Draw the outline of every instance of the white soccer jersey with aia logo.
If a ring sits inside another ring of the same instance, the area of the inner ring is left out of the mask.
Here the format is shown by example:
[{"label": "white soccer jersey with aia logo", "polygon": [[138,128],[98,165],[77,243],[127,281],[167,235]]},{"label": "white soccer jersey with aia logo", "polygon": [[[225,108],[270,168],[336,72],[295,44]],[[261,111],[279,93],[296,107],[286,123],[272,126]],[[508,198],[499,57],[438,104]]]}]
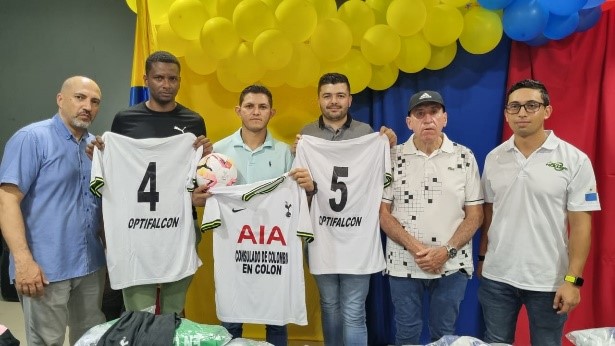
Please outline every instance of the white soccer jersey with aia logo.
[{"label": "white soccer jersey with aia logo", "polygon": [[240,322],[275,325],[284,325],[290,323],[306,326],[307,320],[301,236],[310,242],[313,237],[305,191],[286,174],[278,178],[244,185],[215,187],[211,189],[213,196],[208,198],[200,230],[214,230],[213,239],[214,270],[217,318],[225,322]]},{"label": "white soccer jersey with aia logo", "polygon": [[314,227],[314,241],[309,244],[309,265],[311,274],[371,274],[385,269],[385,263],[380,235],[379,211],[383,188],[391,183],[390,149],[387,137],[375,133],[349,140],[331,141],[303,134],[298,143],[294,166],[308,168],[314,181],[318,183],[318,191],[314,196],[311,203],[311,216]]},{"label": "white soccer jersey with aia logo", "polygon": [[138,285],[173,282],[194,274],[201,262],[196,252],[195,244],[196,238],[192,214],[190,193],[198,161],[202,153],[202,148],[196,150],[191,146],[197,137],[190,133],[164,138],[134,139],[107,131],[102,137],[106,147],[102,152],[95,148],[92,166],[90,189],[96,195],[102,198],[107,251],[107,262],[111,286],[114,290]]}]

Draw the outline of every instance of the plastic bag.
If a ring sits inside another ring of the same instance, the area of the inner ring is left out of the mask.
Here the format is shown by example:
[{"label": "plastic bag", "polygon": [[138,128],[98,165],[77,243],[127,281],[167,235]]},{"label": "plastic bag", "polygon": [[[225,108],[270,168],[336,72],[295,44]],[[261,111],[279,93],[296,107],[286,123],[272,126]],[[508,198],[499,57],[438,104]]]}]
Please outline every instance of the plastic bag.
[{"label": "plastic bag", "polygon": [[566,334],[566,338],[571,341],[574,345],[581,346],[615,346],[615,327],[606,327],[602,328],[598,328],[573,331]]},{"label": "plastic bag", "polygon": [[473,337],[467,336],[461,336],[447,335],[434,342],[428,344],[427,346],[490,346],[490,345],[480,340]]}]

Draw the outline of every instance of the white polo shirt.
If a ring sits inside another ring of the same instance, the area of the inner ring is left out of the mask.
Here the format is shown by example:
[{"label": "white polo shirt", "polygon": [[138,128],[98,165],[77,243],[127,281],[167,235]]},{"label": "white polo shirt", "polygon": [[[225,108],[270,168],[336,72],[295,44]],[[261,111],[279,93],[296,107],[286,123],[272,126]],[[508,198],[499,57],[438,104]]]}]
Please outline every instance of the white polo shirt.
[{"label": "white polo shirt", "polygon": [[600,209],[595,177],[589,158],[577,148],[555,136],[554,132],[548,131],[548,136],[544,144],[527,158],[514,146],[514,136],[490,152],[486,159],[482,180],[486,203],[493,203],[493,216],[489,231],[489,243],[483,268],[482,275],[489,279],[509,284],[520,289],[549,292],[555,291],[563,282],[569,263],[568,252],[567,211],[592,211]]},{"label": "white polo shirt", "polygon": [[[477,162],[471,150],[464,146],[453,142],[443,133],[443,142],[440,149],[436,150],[429,156],[417,149],[413,142],[413,134],[406,143],[398,145],[391,149],[391,160],[393,167],[393,184],[385,190],[382,202],[392,203],[392,214],[413,237],[428,246],[445,246],[465,217],[464,206],[483,204],[483,199]],[[410,253],[401,245],[387,238],[386,257],[387,268],[386,273],[393,276],[426,279],[440,278],[441,274],[428,273],[419,268]],[[463,269],[469,274],[473,273],[472,246],[471,241],[459,249],[456,258],[446,261],[443,272],[448,275]]]}]

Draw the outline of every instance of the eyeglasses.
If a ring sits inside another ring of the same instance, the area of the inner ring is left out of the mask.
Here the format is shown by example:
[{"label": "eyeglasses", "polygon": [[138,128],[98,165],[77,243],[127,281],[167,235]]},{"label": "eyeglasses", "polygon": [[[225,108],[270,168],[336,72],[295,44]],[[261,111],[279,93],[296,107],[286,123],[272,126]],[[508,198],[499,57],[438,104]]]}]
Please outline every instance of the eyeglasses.
[{"label": "eyeglasses", "polygon": [[522,104],[515,102],[506,105],[505,108],[507,113],[512,114],[518,114],[522,106],[525,109],[526,113],[531,114],[537,112],[540,108],[540,107],[545,105],[546,104],[535,101],[529,101],[524,104]]}]

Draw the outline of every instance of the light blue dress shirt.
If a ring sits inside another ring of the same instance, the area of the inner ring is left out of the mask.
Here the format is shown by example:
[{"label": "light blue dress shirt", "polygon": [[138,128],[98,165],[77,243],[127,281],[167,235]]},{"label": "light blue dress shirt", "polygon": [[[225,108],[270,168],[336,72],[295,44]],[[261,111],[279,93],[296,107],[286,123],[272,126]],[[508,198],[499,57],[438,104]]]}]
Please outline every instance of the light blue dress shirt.
[{"label": "light blue dress shirt", "polygon": [[[3,158],[0,164],[0,184],[15,184],[24,195],[21,205],[21,209],[25,224],[27,241],[35,261],[40,265],[50,283],[88,275],[105,265],[104,249],[98,233],[101,223],[101,203],[89,190],[91,161],[85,154],[86,145],[94,137],[87,132],[79,142],[70,132],[57,113],[53,118],[28,125],[16,132],[6,144]],[[11,257],[10,272],[11,280],[15,278],[14,262]]]},{"label": "light blue dress shirt", "polygon": [[241,185],[263,180],[275,178],[289,171],[292,167],[293,159],[290,148],[287,144],[273,138],[268,131],[263,145],[252,151],[243,141],[241,135],[241,128],[231,135],[217,142],[213,146],[213,151],[219,153],[229,156],[233,161],[237,169],[238,175],[236,184]]}]

